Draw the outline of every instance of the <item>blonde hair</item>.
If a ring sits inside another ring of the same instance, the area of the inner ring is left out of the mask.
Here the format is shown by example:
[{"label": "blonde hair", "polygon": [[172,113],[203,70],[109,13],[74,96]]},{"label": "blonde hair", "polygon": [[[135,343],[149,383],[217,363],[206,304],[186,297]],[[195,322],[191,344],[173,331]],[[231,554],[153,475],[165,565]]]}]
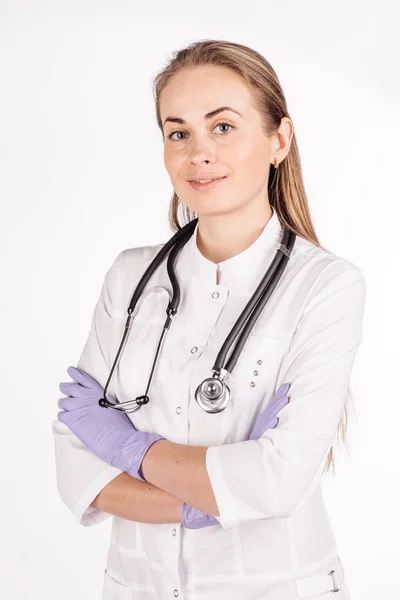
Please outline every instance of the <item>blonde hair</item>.
[{"label": "blonde hair", "polygon": [[[283,117],[289,117],[286,100],[276,73],[268,61],[256,51],[241,44],[220,40],[204,40],[195,42],[176,52],[168,63],[156,76],[153,82],[153,92],[156,108],[156,116],[159,129],[163,132],[160,110],[160,94],[172,77],[183,69],[206,65],[213,65],[227,68],[241,76],[251,92],[253,106],[263,117],[263,126],[266,136],[270,136],[276,132]],[[268,187],[269,202],[276,212],[281,223],[289,229],[316,246],[323,248],[319,242],[312,223],[305,191],[299,153],[295,134],[293,133],[290,149],[287,155],[277,168],[270,168]],[[197,217],[196,213],[184,204],[174,191],[170,202],[169,213],[169,222],[172,230],[176,232],[187,223]],[[337,439],[345,442],[348,420],[348,394],[337,432]],[[333,448],[331,445],[324,470],[328,471],[331,465],[335,472]],[[179,210],[183,215],[180,221]]]}]

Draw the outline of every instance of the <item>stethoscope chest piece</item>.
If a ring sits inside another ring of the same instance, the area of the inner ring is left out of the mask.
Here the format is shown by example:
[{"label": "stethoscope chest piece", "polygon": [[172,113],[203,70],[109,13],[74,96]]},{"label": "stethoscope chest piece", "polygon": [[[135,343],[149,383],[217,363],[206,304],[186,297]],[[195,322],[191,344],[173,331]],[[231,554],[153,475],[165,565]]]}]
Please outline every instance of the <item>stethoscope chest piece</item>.
[{"label": "stethoscope chest piece", "polygon": [[195,398],[200,407],[205,411],[209,413],[217,413],[223,411],[229,403],[231,398],[231,393],[229,388],[226,383],[222,381],[218,375],[214,374],[213,376],[206,379],[197,387],[195,394]]}]

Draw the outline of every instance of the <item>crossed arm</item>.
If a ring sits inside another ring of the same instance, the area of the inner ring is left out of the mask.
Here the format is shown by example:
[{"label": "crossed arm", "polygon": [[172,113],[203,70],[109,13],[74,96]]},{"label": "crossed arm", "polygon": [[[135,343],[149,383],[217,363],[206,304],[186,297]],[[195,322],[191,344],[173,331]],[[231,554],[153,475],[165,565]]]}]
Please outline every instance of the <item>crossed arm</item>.
[{"label": "crossed arm", "polygon": [[142,464],[142,473],[148,484],[132,477],[126,473],[122,473],[107,485],[103,489],[93,501],[91,506],[126,519],[142,522],[157,523],[179,523],[182,519],[182,503],[185,502],[207,514],[219,515],[215,499],[205,465],[205,455],[208,447],[189,446],[170,442],[166,440],[159,440],[150,447],[146,454]]},{"label": "crossed arm", "polygon": [[167,440],[160,440],[151,446],[146,454],[142,463],[142,474],[147,481],[168,493],[209,515],[218,515],[218,509],[206,467],[206,457],[207,447],[186,445],[174,443]]}]

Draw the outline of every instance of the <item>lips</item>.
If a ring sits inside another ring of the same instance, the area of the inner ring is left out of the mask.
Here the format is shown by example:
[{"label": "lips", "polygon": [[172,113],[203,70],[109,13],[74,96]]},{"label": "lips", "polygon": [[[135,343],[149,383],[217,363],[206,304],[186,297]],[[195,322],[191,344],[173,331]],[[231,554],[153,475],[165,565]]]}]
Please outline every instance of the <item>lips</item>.
[{"label": "lips", "polygon": [[204,191],[216,186],[228,176],[223,176],[213,179],[207,183],[199,183],[198,181],[194,180],[189,181],[190,185],[195,189],[201,191],[205,190]]},{"label": "lips", "polygon": [[209,174],[205,174],[203,175],[199,175],[194,178],[189,179],[188,181],[190,182],[194,181],[198,182],[199,180],[203,180],[218,179],[226,177],[227,176],[221,175],[222,176]]}]

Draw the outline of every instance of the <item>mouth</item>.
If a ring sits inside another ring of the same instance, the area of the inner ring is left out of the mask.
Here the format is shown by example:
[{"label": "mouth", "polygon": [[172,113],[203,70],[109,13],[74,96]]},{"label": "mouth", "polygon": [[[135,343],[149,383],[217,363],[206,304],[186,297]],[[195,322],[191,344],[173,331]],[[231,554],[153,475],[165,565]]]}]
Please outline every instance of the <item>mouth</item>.
[{"label": "mouth", "polygon": [[201,183],[197,181],[189,181],[190,185],[195,189],[201,191],[205,191],[212,188],[216,187],[220,182],[227,178],[227,176],[217,178],[210,181],[206,183]]}]

